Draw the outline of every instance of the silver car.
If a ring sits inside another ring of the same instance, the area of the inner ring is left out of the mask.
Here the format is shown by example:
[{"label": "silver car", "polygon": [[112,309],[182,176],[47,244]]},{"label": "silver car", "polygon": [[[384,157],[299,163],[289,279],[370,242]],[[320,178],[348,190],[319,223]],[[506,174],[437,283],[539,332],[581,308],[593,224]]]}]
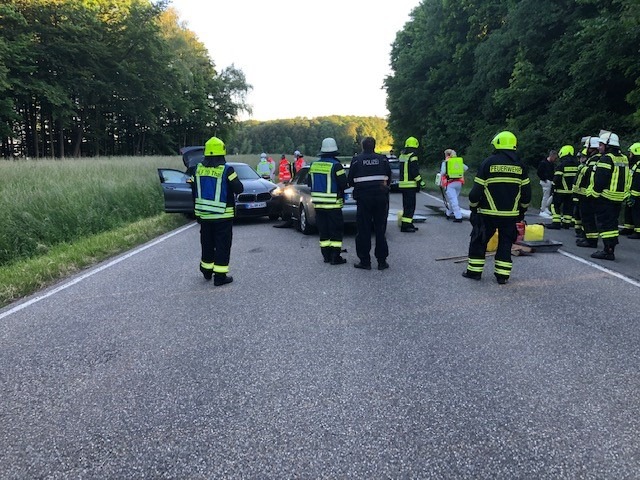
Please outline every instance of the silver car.
[{"label": "silver car", "polygon": [[[309,169],[308,165],[296,173],[291,181],[280,185],[276,194],[282,197],[282,217],[286,220],[292,219],[298,230],[305,234],[310,234],[316,231],[316,218],[315,209],[312,202],[310,188],[306,183]],[[353,198],[352,194],[353,188],[348,188],[345,192],[344,204],[342,210],[345,224],[356,224],[356,202]],[[348,174],[349,166],[345,167],[346,174]]]}]

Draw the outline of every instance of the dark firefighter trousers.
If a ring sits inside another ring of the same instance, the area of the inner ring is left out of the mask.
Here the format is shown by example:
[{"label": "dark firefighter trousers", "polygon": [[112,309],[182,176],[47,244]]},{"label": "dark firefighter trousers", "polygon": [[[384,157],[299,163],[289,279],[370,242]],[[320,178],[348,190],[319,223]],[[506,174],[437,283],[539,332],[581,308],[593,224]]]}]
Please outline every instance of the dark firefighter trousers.
[{"label": "dark firefighter trousers", "polygon": [[[218,219],[216,220],[200,220],[200,236],[202,253],[201,254],[201,266],[207,270],[213,270],[214,274],[221,275],[228,273],[231,247],[232,243],[232,231],[233,219]],[[214,267],[210,268],[211,264]]]},{"label": "dark firefighter trousers", "polygon": [[402,222],[408,224],[412,223],[413,216],[415,212],[416,204],[416,189],[402,189],[403,210],[402,217]]},{"label": "dark firefighter trousers", "polygon": [[509,278],[512,269],[511,252],[511,248],[517,237],[516,218],[497,218],[475,213],[473,214],[472,229],[468,257],[469,257],[468,272],[475,276],[480,276],[483,271],[486,259],[485,255],[488,242],[496,231],[498,231],[498,244],[494,262],[494,273],[497,278]]},{"label": "dark firefighter trousers", "polygon": [[370,252],[371,246],[371,239],[372,229],[375,233],[376,243],[374,253],[379,263],[388,257],[388,246],[386,238],[386,232],[389,203],[389,197],[388,193],[376,193],[362,196],[357,199],[357,207],[356,220],[357,224],[356,245],[356,252],[362,264],[369,265],[371,262]]},{"label": "dark firefighter trousers", "polygon": [[597,229],[599,236],[603,239],[603,243],[606,249],[615,247],[619,242],[618,239],[619,236],[618,221],[621,209],[621,202],[615,202],[602,198],[597,198],[595,201],[595,220]]},{"label": "dark firefighter trousers", "polygon": [[573,201],[573,196],[572,194],[553,192],[553,205],[554,209],[553,216],[553,222],[560,222],[567,228],[573,226],[573,212],[574,208]]},{"label": "dark firefighter trousers", "polygon": [[598,231],[595,218],[595,198],[582,196],[579,201],[582,224],[586,239],[598,242],[597,241],[598,237]]},{"label": "dark firefighter trousers", "polygon": [[316,207],[316,224],[319,234],[320,245],[322,254],[325,260],[331,260],[331,258],[339,255],[342,248],[344,225],[342,209],[340,208],[325,209]]}]

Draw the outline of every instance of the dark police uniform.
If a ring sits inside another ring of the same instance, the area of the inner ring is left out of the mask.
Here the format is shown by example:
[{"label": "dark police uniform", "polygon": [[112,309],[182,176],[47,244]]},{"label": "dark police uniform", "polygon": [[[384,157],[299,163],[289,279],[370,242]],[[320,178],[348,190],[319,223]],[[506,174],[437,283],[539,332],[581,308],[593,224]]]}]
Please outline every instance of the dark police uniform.
[{"label": "dark police uniform", "polygon": [[523,215],[531,200],[531,186],[526,167],[519,159],[515,151],[499,150],[483,161],[479,169],[469,196],[469,202],[473,215],[472,224],[473,226],[469,248],[469,261],[467,269],[462,275],[479,280],[484,270],[486,246],[493,235],[498,230],[498,246],[495,258],[494,274],[499,283],[506,283],[512,270],[511,247],[517,236],[516,223]]},{"label": "dark police uniform", "polygon": [[357,218],[356,253],[360,260],[359,268],[371,268],[371,259],[370,255],[372,226],[375,233],[376,241],[374,253],[378,261],[378,268],[385,268],[388,255],[388,245],[386,239],[386,231],[389,206],[389,187],[391,176],[391,169],[386,156],[370,152],[363,152],[352,159],[348,176],[348,184],[354,187],[353,194],[357,204]]},{"label": "dark police uniform", "polygon": [[320,159],[315,161],[311,164],[307,178],[307,182],[311,189],[311,195],[316,214],[316,222],[319,233],[321,251],[325,262],[334,265],[344,264],[346,260],[340,256],[342,245],[344,224],[342,210],[344,202],[344,193],[347,183],[346,173],[340,162],[331,155],[321,154]]},{"label": "dark police uniform", "polygon": [[192,186],[195,202],[194,211],[201,228],[200,233],[202,254],[201,255],[200,270],[206,279],[210,280],[214,276],[214,285],[222,285],[229,282],[233,279],[227,276],[229,269],[230,252],[232,243],[232,225],[235,212],[235,195],[243,192],[243,186],[233,168],[226,164],[224,157],[205,157],[205,161],[197,166],[193,180]]}]

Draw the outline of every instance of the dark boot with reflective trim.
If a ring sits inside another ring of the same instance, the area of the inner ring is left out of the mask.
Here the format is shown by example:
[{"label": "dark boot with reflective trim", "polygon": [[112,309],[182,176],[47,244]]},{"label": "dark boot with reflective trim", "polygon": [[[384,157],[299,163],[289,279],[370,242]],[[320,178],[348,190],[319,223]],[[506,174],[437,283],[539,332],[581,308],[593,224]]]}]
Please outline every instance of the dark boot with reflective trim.
[{"label": "dark boot with reflective trim", "polygon": [[216,286],[220,286],[234,282],[233,281],[233,277],[225,274],[215,274],[214,277],[214,285]]},{"label": "dark boot with reflective trim", "polygon": [[332,254],[330,247],[321,247],[321,252],[323,256],[324,262],[324,263],[328,263],[331,262]]}]

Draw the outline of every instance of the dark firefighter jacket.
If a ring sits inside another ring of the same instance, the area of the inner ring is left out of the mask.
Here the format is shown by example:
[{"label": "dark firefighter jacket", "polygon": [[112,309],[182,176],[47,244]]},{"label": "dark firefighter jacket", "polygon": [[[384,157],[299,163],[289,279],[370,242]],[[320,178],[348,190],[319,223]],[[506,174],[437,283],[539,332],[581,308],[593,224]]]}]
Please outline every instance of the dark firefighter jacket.
[{"label": "dark firefighter jacket", "polygon": [[572,155],[566,155],[559,160],[559,163],[556,169],[553,181],[554,187],[554,191],[561,194],[568,194],[572,193],[574,184],[577,176],[579,164],[579,160]]},{"label": "dark firefighter jacket", "polygon": [[234,217],[235,203],[235,195],[243,192],[244,188],[233,167],[226,164],[224,156],[206,157],[204,161],[197,166],[192,181],[192,189],[195,203],[194,210],[195,216],[202,220],[214,220],[229,219]]},{"label": "dark firefighter jacket", "polygon": [[523,210],[527,209],[531,200],[531,187],[527,169],[514,151],[498,150],[494,154],[483,161],[474,180],[474,184],[469,195],[469,204],[472,209],[477,208],[478,213],[498,218],[510,218],[517,219]]}]

